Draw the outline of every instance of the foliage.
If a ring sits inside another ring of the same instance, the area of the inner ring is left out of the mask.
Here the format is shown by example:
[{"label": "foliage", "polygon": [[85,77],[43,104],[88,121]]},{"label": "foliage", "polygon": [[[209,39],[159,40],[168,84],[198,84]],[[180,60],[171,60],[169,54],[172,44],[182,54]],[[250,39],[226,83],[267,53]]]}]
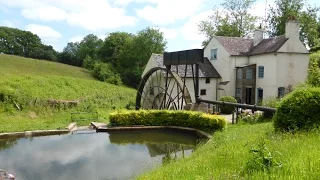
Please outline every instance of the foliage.
[{"label": "foliage", "polygon": [[[285,133],[276,133],[273,128],[272,123],[262,123],[260,124],[239,124],[230,126],[221,132],[215,132],[211,139],[205,144],[196,149],[190,156],[170,163],[164,166],[161,166],[141,175],[136,179],[151,180],[163,179],[170,180],[216,179],[253,179],[257,180],[264,179],[275,179],[279,180],[296,179],[317,179],[320,174],[320,158],[320,129],[309,132]],[[248,162],[256,158],[258,164],[258,168],[270,164],[270,171],[256,170],[249,172],[245,170]],[[261,151],[255,154],[249,150]],[[261,160],[266,159],[265,163]],[[268,163],[271,159],[272,163]]]},{"label": "foliage", "polygon": [[102,81],[112,84],[119,85],[122,83],[121,80],[120,76],[114,71],[112,65],[107,63],[100,62],[96,62],[93,67],[92,72],[93,76]]},{"label": "foliage", "polygon": [[[221,113],[227,114],[231,114],[235,109],[235,107],[233,106],[223,105],[219,105],[219,107],[221,111]],[[237,101],[234,97],[230,96],[224,96],[220,98],[220,101],[225,102],[237,103]]]},{"label": "foliage", "polygon": [[276,159],[275,160],[274,154],[269,150],[264,141],[261,141],[255,149],[255,147],[251,148],[249,152],[253,155],[252,156],[246,164],[244,170],[249,174],[253,173],[255,171],[259,171],[270,172],[274,167],[279,168],[281,168],[283,164]]},{"label": "foliage", "polygon": [[221,5],[223,8],[223,10],[219,10],[216,6],[213,10],[213,14],[209,16],[207,20],[201,21],[198,25],[200,33],[204,34],[206,36],[206,40],[203,42],[203,46],[205,46],[213,36],[219,36],[240,37],[244,37],[254,30],[258,17],[251,15],[249,12],[256,0],[225,0]]},{"label": "foliage", "polygon": [[64,48],[62,52],[58,54],[58,61],[62,63],[81,67],[82,65],[82,59],[80,59],[79,54],[79,50],[80,44],[78,42],[72,43],[74,42],[69,42],[65,48]]},{"label": "foliage", "polygon": [[111,125],[116,126],[144,125],[149,126],[176,126],[189,127],[204,130],[210,131],[221,130],[226,127],[226,119],[223,117],[215,115],[211,115],[192,111],[160,110],[141,110],[137,111],[122,111],[111,113],[109,116]]},{"label": "foliage", "polygon": [[314,53],[310,55],[310,59],[308,72],[307,83],[315,87],[320,87],[320,52],[316,53]]},{"label": "foliage", "polygon": [[269,118],[265,118],[262,114],[256,113],[252,114],[248,113],[243,113],[239,115],[240,119],[240,123],[241,122],[252,124],[266,122],[272,120]]},{"label": "foliage", "polygon": [[320,88],[307,87],[297,89],[285,97],[283,99],[280,103],[276,112],[275,116],[274,125],[277,130],[302,130],[304,129],[309,130],[320,125]]},{"label": "foliage", "polygon": [[268,16],[268,22],[270,26],[270,33],[269,31],[270,36],[279,36],[285,34],[285,29],[287,20],[292,16],[296,17],[301,24],[300,39],[307,44],[311,48],[319,45],[319,40],[318,38],[320,34],[317,29],[318,27],[317,14],[319,10],[318,7],[307,4],[305,0],[275,0],[275,6],[273,7],[270,6],[270,10]]},{"label": "foliage", "polygon": [[52,46],[48,45],[42,44],[41,39],[36,35],[28,31],[21,30],[14,28],[4,27],[0,26],[0,52],[1,52],[5,54],[9,54],[39,59],[44,59],[52,61],[56,61],[57,59],[57,53],[53,48]]}]

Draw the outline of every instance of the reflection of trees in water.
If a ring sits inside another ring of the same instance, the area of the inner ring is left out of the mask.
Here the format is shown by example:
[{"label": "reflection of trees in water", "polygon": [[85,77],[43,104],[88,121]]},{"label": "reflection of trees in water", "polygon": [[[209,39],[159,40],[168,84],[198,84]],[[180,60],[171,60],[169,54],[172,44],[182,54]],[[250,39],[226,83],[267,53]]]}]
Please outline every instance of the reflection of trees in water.
[{"label": "reflection of trees in water", "polygon": [[164,155],[162,158],[162,163],[164,164],[177,159],[178,157],[179,159],[178,153],[181,152],[181,157],[184,158],[185,156],[185,151],[188,150],[192,150],[192,152],[195,148],[195,146],[191,145],[179,144],[167,143],[165,144],[146,144],[147,147],[149,152],[150,156],[153,157],[160,155]]},{"label": "reflection of trees in water", "polygon": [[8,139],[4,140],[0,140],[0,151],[2,151],[2,150],[10,148],[17,144],[17,139]]}]

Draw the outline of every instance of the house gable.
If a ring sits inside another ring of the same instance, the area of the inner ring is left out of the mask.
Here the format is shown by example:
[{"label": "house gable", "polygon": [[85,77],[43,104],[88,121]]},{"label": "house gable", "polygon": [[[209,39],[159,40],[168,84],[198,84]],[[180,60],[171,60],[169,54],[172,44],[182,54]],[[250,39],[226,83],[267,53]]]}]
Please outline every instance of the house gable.
[{"label": "house gable", "polygon": [[299,39],[293,38],[289,38],[279,49],[277,52],[282,53],[296,53],[309,54],[309,52],[305,46]]}]

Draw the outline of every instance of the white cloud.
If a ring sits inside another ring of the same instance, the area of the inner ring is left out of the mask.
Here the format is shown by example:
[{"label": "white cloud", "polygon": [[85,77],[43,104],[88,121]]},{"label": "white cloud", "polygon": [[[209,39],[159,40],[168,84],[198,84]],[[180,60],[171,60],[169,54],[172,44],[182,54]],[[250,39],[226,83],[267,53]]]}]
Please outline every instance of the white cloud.
[{"label": "white cloud", "polygon": [[9,0],[11,1],[4,0],[0,0],[0,6],[15,7],[21,8],[21,13],[25,18],[34,20],[51,21],[66,21],[68,24],[81,27],[90,30],[95,31],[99,30],[119,28],[125,26],[131,26],[135,25],[138,19],[135,17],[126,15],[125,9],[112,6],[109,1],[103,0],[67,0],[54,0],[56,1],[48,0]]},{"label": "white cloud", "polygon": [[148,2],[152,2],[156,4],[154,5],[150,5],[150,4],[145,6],[141,9],[137,9],[136,12],[138,16],[157,25],[164,25],[176,22],[177,20],[181,20],[192,16],[200,10],[205,5],[204,2],[208,1],[206,0],[190,0],[186,1],[176,0],[151,0]]},{"label": "white cloud", "polygon": [[168,39],[172,39],[176,38],[179,32],[179,29],[167,28],[160,27],[159,29],[162,33],[163,31],[164,38],[168,40]]},{"label": "white cloud", "polygon": [[209,17],[208,16],[213,12],[209,10],[210,11],[204,11],[195,15],[196,16],[191,17],[187,23],[183,25],[183,26],[181,29],[181,33],[184,38],[184,39],[192,41],[200,41],[202,42],[205,38],[205,36],[200,34],[198,28],[198,23],[203,20],[205,20]]},{"label": "white cloud", "polygon": [[67,13],[63,10],[56,7],[50,6],[46,6],[44,7],[40,7],[27,9],[23,9],[21,13],[26,18],[34,20],[53,21],[58,21],[65,20],[67,17]]},{"label": "white cloud", "polygon": [[59,38],[63,36],[57,31],[47,26],[35,24],[29,24],[26,29],[27,31],[31,31],[32,33],[36,34],[40,37],[45,38]]}]

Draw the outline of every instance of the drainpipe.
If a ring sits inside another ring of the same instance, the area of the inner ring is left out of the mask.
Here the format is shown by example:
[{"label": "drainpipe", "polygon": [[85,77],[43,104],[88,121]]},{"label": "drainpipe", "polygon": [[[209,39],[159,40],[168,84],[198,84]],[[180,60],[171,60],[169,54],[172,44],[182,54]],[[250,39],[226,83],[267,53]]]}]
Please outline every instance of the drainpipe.
[{"label": "drainpipe", "polygon": [[216,100],[218,100],[218,96],[217,98],[218,94],[218,79],[220,78],[216,78]]}]

